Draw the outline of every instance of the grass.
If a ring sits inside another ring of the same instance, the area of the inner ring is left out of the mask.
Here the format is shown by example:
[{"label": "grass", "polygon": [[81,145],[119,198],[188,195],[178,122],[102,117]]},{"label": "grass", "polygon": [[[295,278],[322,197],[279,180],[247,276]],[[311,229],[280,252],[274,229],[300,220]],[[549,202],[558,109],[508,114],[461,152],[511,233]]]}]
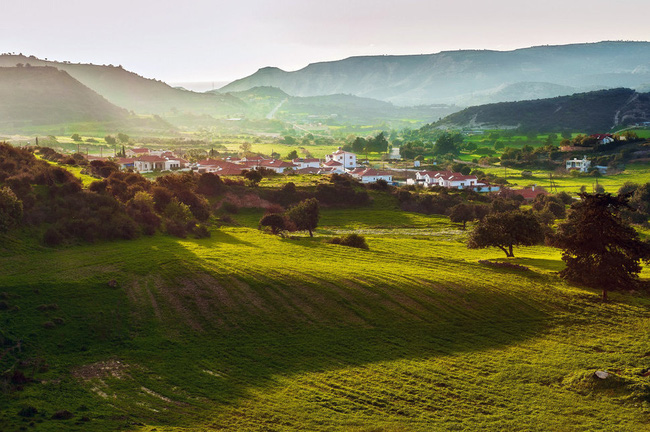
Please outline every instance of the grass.
[{"label": "grass", "polygon": [[[24,236],[7,237],[0,249],[0,286],[11,309],[0,312],[3,335],[23,340],[23,357],[49,363],[49,369],[34,374],[38,382],[0,399],[0,424],[3,430],[16,430],[34,421],[33,430],[287,430],[643,430],[649,427],[648,381],[637,373],[649,365],[646,355],[650,341],[649,298],[640,295],[614,294],[612,303],[600,304],[597,292],[566,285],[554,273],[563,267],[558,251],[545,247],[518,248],[514,262],[531,267],[530,273],[480,265],[479,259],[506,260],[500,250],[468,250],[461,231],[445,217],[398,212],[391,201],[376,197],[372,206],[356,209],[324,210],[316,238],[281,239],[255,230],[259,213],[249,209],[235,216],[242,226],[213,230],[211,239],[183,240],[161,235],[136,240],[77,246],[56,250],[41,247]],[[368,239],[369,251],[324,243],[322,238],[338,232],[362,232]],[[590,375],[601,368],[616,372],[616,380],[603,385]],[[40,413],[25,422],[16,414],[25,405],[35,406]],[[51,420],[52,413],[66,408],[76,416],[69,420]],[[39,305],[57,304],[59,309],[39,310]],[[56,323],[53,329],[42,327],[45,322]],[[118,288],[107,285],[114,278]]]},{"label": "grass", "polygon": [[[521,186],[525,186],[535,184],[542,186],[550,190],[550,185],[549,176],[552,175],[554,183],[558,187],[558,192],[565,191],[571,193],[575,193],[579,192],[582,186],[586,186],[588,192],[593,192],[596,183],[604,188],[606,192],[612,193],[616,193],[621,186],[627,182],[631,182],[641,184],[647,183],[650,179],[650,164],[646,163],[633,163],[627,165],[623,171],[619,173],[606,175],[598,177],[589,176],[581,177],[573,177],[567,174],[559,175],[555,172],[540,170],[532,170],[532,178],[521,178],[521,172],[526,170],[507,168],[507,178],[510,183]],[[486,173],[493,173],[499,176],[503,177],[505,172],[503,167],[478,167]]]}]

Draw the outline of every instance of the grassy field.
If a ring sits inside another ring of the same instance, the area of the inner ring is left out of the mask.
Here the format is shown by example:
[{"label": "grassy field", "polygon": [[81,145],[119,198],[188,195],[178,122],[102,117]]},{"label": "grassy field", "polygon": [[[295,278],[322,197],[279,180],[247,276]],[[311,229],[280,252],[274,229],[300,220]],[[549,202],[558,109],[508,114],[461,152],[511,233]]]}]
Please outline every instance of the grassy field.
[{"label": "grassy field", "polygon": [[[296,430],[417,431],[445,430],[632,431],[650,429],[650,381],[639,373],[650,366],[650,298],[637,294],[613,294],[610,304],[599,303],[599,293],[565,284],[554,273],[563,267],[558,251],[547,247],[519,248],[511,261],[530,267],[530,271],[506,270],[479,263],[479,259],[504,260],[501,250],[467,250],[464,231],[444,217],[399,212],[389,198],[366,208],[324,211],[314,239],[304,235],[284,240],[255,230],[261,212],[252,210],[235,215],[240,226],[213,229],[211,239],[179,239],[162,235],[137,240],[75,246],[57,250],[44,248],[29,240],[29,235],[5,237],[0,245],[0,291],[7,308],[0,311],[2,338],[22,341],[22,359],[29,359],[25,371],[36,381],[0,398],[0,430],[78,431]],[[324,243],[331,234],[363,232],[371,249],[367,251]],[[39,410],[32,418],[22,418],[16,414],[27,405]],[[603,369],[615,373],[609,380],[595,380],[593,372]],[[51,419],[58,410],[68,410],[75,416],[67,420]]]}]

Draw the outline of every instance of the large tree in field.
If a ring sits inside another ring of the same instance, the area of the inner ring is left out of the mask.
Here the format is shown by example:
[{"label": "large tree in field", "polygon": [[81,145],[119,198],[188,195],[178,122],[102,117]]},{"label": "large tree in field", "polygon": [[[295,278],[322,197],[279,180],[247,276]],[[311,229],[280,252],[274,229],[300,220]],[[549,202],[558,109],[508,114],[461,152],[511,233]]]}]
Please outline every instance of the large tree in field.
[{"label": "large tree in field", "polygon": [[317,226],[319,218],[319,204],[318,200],[314,198],[310,198],[301,202],[287,211],[286,214],[290,221],[294,223],[297,230],[307,230],[312,238],[313,236],[313,231]]},{"label": "large tree in field", "polygon": [[638,276],[641,270],[640,260],[650,261],[650,246],[640,240],[636,231],[622,220],[620,213],[627,208],[627,198],[608,194],[588,194],[582,193],[580,202],[573,204],[565,223],[559,225],[553,240],[554,245],[564,250],[562,257],[566,264],[566,268],[560,272],[560,276],[570,281],[592,287],[602,289],[602,299],[606,302],[608,291],[631,289],[637,286]]},{"label": "large tree in field", "polygon": [[541,243],[544,239],[544,231],[538,220],[532,212],[527,212],[516,210],[506,212],[494,213],[488,215],[476,225],[469,238],[468,243],[468,248],[477,248],[498,247],[505,253],[507,257],[514,257],[513,246],[528,246]]},{"label": "large tree in field", "polygon": [[476,218],[474,208],[474,206],[464,203],[460,203],[450,209],[449,217],[452,222],[464,224],[462,230],[466,230],[466,222],[474,220]]}]

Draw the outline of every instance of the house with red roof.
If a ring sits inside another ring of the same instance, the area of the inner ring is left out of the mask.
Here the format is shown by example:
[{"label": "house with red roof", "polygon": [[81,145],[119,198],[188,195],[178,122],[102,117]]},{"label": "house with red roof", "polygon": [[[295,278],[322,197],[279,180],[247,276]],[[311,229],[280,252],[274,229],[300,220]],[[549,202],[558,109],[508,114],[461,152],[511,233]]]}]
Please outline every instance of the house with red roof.
[{"label": "house with red roof", "polygon": [[149,153],[149,149],[147,148],[136,148],[132,149],[127,149],[125,152],[125,156],[128,157],[137,157],[150,154]]},{"label": "house with red roof", "polygon": [[344,171],[353,169],[357,167],[357,155],[351,152],[343,151],[340,146],[339,149],[333,153],[326,156],[326,161],[325,166],[327,163],[332,161],[340,163],[342,166]]},{"label": "house with red roof", "polygon": [[159,156],[151,155],[143,155],[134,160],[134,169],[139,172],[143,172],[160,171],[165,170],[165,164],[168,160]]},{"label": "house with red roof", "polygon": [[320,166],[320,159],[314,158],[296,158],[292,160],[292,162],[296,167],[296,169],[313,168],[319,168]]},{"label": "house with red roof", "polygon": [[269,160],[265,160],[261,161],[260,166],[267,169],[270,169],[278,173],[283,173],[289,169],[293,169],[296,167],[293,163],[287,162],[280,160],[274,159]]},{"label": "house with red roof", "polygon": [[379,180],[383,180],[387,182],[393,182],[393,174],[389,172],[381,171],[377,170],[373,168],[358,168],[348,173],[353,177],[360,180],[363,183],[374,183]]},{"label": "house with red roof", "polygon": [[602,145],[611,143],[615,141],[613,135],[609,134],[593,134],[589,137],[595,138],[598,142],[599,145]]},{"label": "house with red roof", "polygon": [[329,160],[321,165],[321,173],[332,174],[336,173],[337,174],[342,174],[346,173],[346,171],[342,163],[334,160]]}]

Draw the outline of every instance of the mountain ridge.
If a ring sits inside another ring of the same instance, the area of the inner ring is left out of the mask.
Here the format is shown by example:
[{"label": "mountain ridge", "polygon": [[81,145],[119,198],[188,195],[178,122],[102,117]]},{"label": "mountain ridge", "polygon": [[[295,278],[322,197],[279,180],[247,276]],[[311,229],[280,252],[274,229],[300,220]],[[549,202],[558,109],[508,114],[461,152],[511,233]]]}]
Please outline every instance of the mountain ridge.
[{"label": "mountain ridge", "polygon": [[[496,91],[500,86],[528,82],[536,82],[571,87],[565,90],[570,94],[595,88],[636,87],[650,83],[650,42],[605,41],[596,43],[529,47],[510,51],[478,50],[464,50],[448,51],[432,54],[377,56],[357,56],[330,62],[317,62],[295,71],[286,72],[274,67],[266,67],[249,76],[235,81],[221,88],[221,92],[241,91],[258,86],[275,86],[294,96],[313,96],[340,93],[372,98],[392,102],[398,105],[416,105],[438,103],[471,105],[488,102],[499,102],[503,100],[477,99],[472,96],[476,92]],[[542,91],[534,94],[538,99],[556,95]]]}]

